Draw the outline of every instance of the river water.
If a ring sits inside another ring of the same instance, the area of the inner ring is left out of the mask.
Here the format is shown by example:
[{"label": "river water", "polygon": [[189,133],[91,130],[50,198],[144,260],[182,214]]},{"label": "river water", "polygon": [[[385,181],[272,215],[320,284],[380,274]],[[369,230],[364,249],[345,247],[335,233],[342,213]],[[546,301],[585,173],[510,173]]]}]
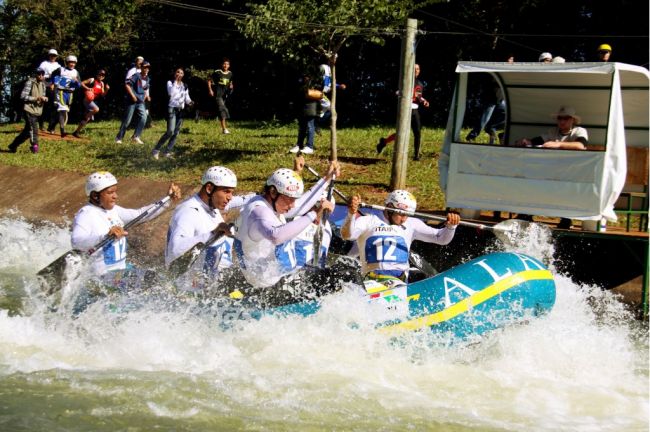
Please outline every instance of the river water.
[{"label": "river water", "polygon": [[[31,225],[18,217],[0,218],[0,431],[126,431],[311,430],[378,431],[408,430],[487,431],[647,431],[649,414],[648,329],[630,316],[610,294],[593,287],[575,285],[568,277],[557,273],[557,303],[551,313],[526,325],[499,330],[471,343],[454,343],[417,332],[396,340],[378,333],[364,318],[369,306],[347,291],[328,299],[320,312],[310,317],[273,317],[239,322],[231,328],[221,328],[209,314],[193,314],[188,306],[169,309],[145,306],[116,313],[100,301],[74,316],[63,304],[55,311],[42,295],[33,273],[69,248],[69,231],[56,227]],[[544,257],[551,246],[533,242],[525,252]]]}]

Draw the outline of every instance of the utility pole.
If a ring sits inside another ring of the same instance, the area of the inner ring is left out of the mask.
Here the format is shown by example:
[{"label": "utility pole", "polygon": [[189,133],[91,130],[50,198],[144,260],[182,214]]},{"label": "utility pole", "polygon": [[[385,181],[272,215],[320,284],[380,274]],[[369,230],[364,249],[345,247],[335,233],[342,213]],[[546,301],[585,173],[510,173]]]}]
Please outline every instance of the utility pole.
[{"label": "utility pole", "polygon": [[417,20],[409,18],[406,23],[406,33],[402,41],[400,68],[400,84],[398,102],[398,109],[397,132],[393,157],[393,163],[391,173],[391,190],[400,189],[404,189],[406,184],[408,152],[411,124],[411,109],[414,81],[415,49],[415,37],[417,30]]}]

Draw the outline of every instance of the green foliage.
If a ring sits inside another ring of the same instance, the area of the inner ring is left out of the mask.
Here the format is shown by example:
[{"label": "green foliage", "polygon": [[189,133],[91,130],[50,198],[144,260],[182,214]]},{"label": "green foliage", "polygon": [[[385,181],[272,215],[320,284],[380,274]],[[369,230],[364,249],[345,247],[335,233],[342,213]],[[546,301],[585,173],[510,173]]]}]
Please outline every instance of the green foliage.
[{"label": "green foliage", "polygon": [[236,24],[242,33],[256,44],[281,55],[290,61],[308,64],[315,54],[331,58],[338,53],[350,37],[358,36],[375,43],[383,43],[385,37],[398,35],[405,19],[415,6],[413,1],[403,0],[303,0],[298,2],[287,0],[271,0],[262,4],[251,5],[251,14],[236,20]]}]

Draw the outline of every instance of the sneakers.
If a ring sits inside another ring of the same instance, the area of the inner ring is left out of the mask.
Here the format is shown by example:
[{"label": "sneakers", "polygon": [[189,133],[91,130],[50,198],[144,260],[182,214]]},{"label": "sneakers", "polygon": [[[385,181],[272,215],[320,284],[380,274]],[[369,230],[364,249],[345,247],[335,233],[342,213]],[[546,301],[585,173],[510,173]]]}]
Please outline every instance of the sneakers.
[{"label": "sneakers", "polygon": [[61,132],[61,138],[64,139],[66,138],[68,134],[64,132]]},{"label": "sneakers", "polygon": [[122,144],[122,140],[120,139],[116,139],[115,142],[117,144]]},{"label": "sneakers", "polygon": [[13,144],[10,144],[8,147],[8,152],[11,153],[16,153],[17,151],[17,146]]},{"label": "sneakers", "polygon": [[165,152],[164,157],[168,159],[173,159],[171,160],[175,159],[174,154],[172,153],[166,153]]},{"label": "sneakers", "polygon": [[380,138],[378,143],[376,147],[377,153],[378,155],[381,154],[381,153],[386,146],[386,141],[384,137]]},{"label": "sneakers", "polygon": [[76,138],[81,138],[81,136],[79,132],[76,131],[72,133],[72,136]]},{"label": "sneakers", "polygon": [[302,149],[302,153],[305,154],[313,154],[314,152],[313,148],[309,147],[305,147]]},{"label": "sneakers", "polygon": [[293,147],[288,151],[291,153],[299,153],[297,152],[301,151],[300,147],[297,145]]},{"label": "sneakers", "polygon": [[141,145],[145,143],[138,137],[133,137],[132,140],[134,143],[141,144]]},{"label": "sneakers", "polygon": [[31,152],[35,154],[39,152],[39,148],[38,144],[35,144],[30,147]]},{"label": "sneakers", "polygon": [[225,134],[230,134],[230,131],[226,128],[225,130],[224,128],[222,133]]},{"label": "sneakers", "polygon": [[159,151],[155,150],[152,153],[152,155],[153,159],[158,160],[159,158]]}]

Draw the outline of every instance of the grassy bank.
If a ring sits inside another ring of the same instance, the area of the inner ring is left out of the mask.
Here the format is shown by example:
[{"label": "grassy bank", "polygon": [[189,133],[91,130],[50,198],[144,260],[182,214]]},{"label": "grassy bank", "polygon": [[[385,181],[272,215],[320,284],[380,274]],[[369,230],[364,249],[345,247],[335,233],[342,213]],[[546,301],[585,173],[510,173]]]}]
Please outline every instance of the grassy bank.
[{"label": "grassy bank", "polygon": [[[232,122],[230,135],[222,135],[216,120],[186,120],[175,148],[176,157],[172,160],[165,159],[155,160],[151,157],[151,151],[166,128],[165,120],[156,120],[151,128],[145,130],[142,137],[144,145],[133,144],[126,138],[123,144],[115,144],[114,139],[120,124],[116,121],[102,121],[89,124],[83,140],[70,137],[63,140],[57,135],[40,135],[41,151],[35,155],[30,153],[28,141],[14,154],[6,152],[7,147],[22,128],[22,124],[0,125],[0,164],[90,173],[97,170],[107,170],[119,177],[135,177],[163,180],[172,180],[190,185],[198,183],[203,171],[210,165],[225,165],[234,170],[238,177],[240,191],[259,191],[265,180],[276,168],[292,166],[293,155],[287,152],[296,142],[297,124],[282,125],[259,122]],[[388,147],[381,156],[377,156],[375,147],[379,138],[392,132],[387,128],[374,127],[370,128],[346,128],[338,132],[338,154],[342,167],[342,175],[338,182],[339,189],[348,194],[358,191],[365,201],[380,203],[389,187],[393,146]],[[443,209],[444,200],[438,185],[437,155],[440,150],[444,131],[440,129],[423,128],[422,160],[415,162],[409,159],[407,187],[418,197],[420,209]],[[316,137],[316,154],[307,156],[307,163],[319,171],[325,170],[329,153],[329,130],[323,130],[322,135]],[[68,125],[68,130],[73,132],[75,125]],[[409,158],[413,152],[411,143]]]}]

